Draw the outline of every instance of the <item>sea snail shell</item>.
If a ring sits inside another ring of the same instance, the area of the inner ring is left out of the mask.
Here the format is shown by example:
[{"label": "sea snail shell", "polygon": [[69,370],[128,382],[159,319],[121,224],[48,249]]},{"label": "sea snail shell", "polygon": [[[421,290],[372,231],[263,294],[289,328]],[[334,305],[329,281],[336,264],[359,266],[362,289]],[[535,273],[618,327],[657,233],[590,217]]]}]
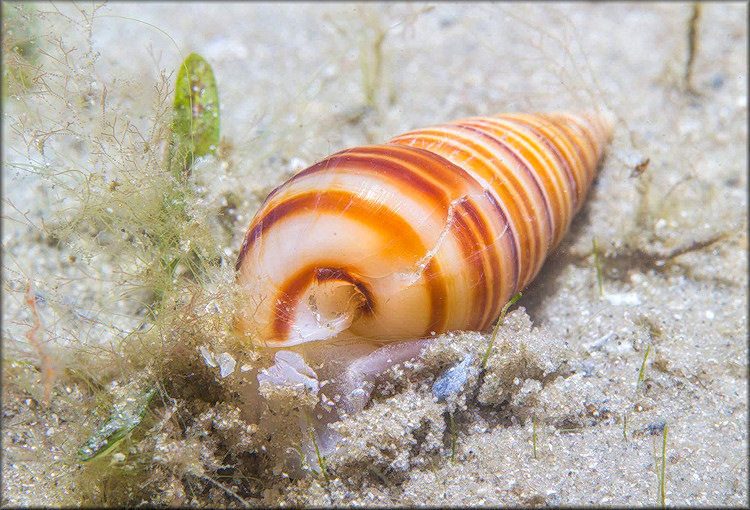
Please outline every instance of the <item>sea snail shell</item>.
[{"label": "sea snail shell", "polygon": [[594,114],[549,113],[543,114],[508,114],[464,119],[399,135],[383,144],[351,148],[334,154],[295,175],[270,193],[249,226],[236,263],[237,281],[245,301],[235,317],[235,328],[261,346],[282,347],[313,341],[359,337],[378,342],[424,337],[453,330],[485,330],[496,319],[505,303],[534,279],[548,254],[560,242],[585,197],[612,129],[610,120]]}]

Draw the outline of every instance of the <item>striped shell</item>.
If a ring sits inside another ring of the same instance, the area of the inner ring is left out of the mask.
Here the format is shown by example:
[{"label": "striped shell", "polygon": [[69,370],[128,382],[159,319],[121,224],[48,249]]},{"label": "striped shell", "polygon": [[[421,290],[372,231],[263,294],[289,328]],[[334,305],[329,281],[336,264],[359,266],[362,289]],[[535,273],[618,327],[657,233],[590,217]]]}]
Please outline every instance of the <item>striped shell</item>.
[{"label": "striped shell", "polygon": [[505,303],[534,279],[549,252],[559,244],[586,195],[611,132],[611,123],[593,114],[550,113],[546,114],[508,114],[464,119],[399,135],[384,144],[358,147],[338,152],[302,171],[270,193],[250,225],[237,259],[237,282],[243,292],[243,304],[236,315],[235,327],[256,343],[270,347],[284,347],[311,341],[357,337],[380,342],[422,337],[454,330],[485,330],[496,319]]}]

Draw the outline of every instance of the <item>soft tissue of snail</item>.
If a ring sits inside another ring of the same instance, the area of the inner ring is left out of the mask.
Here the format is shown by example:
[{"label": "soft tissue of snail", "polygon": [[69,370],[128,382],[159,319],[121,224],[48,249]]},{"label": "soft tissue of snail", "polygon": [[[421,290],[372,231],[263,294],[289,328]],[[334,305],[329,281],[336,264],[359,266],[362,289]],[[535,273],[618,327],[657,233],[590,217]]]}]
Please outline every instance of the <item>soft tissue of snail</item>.
[{"label": "soft tissue of snail", "polygon": [[305,169],[271,192],[250,224],[235,267],[244,302],[236,316],[236,329],[260,346],[285,347],[308,342],[356,337],[379,343],[424,337],[455,330],[484,330],[496,319],[505,303],[534,279],[549,252],[560,242],[583,201],[596,172],[598,162],[611,135],[611,122],[601,115],[558,112],[469,118],[401,134],[383,144],[357,147],[339,152]]}]

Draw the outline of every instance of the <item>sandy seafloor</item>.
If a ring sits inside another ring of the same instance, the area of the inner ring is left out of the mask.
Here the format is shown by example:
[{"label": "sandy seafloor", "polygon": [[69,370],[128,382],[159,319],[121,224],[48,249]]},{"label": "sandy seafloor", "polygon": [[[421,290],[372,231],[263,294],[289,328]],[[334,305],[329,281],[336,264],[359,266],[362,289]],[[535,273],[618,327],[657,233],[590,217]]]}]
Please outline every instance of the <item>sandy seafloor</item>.
[{"label": "sandy seafloor", "polygon": [[[699,21],[690,88],[684,81],[692,3],[389,4],[315,3],[120,3],[98,8],[87,48],[86,23],[70,24],[50,15],[42,25],[74,46],[68,71],[72,76],[93,76],[87,96],[97,110],[104,85],[108,104],[122,122],[149,125],[159,69],[174,69],[188,52],[197,51],[213,65],[220,91],[222,135],[229,152],[218,162],[207,162],[200,183],[209,202],[230,190],[243,197],[223,253],[232,264],[246,226],[265,194],[296,171],[344,147],[381,141],[406,130],[463,117],[511,111],[603,109],[616,113],[615,135],[597,179],[568,236],[508,318],[480,392],[467,391],[457,400],[454,460],[445,404],[434,403],[428,388],[439,370],[409,376],[409,384],[383,393],[363,413],[344,424],[350,450],[340,459],[330,458],[328,480],[310,473],[295,480],[278,477],[254,492],[230,478],[221,480],[238,498],[197,478],[172,477],[150,502],[160,504],[255,505],[658,505],[663,432],[666,425],[665,504],[684,506],[740,506],[748,504],[747,237],[747,4],[705,3]],[[3,107],[3,506],[74,504],[82,500],[97,502],[97,494],[82,496],[75,451],[95,423],[82,411],[89,395],[73,371],[93,347],[112,345],[143,318],[118,295],[117,253],[81,255],[73,246],[52,242],[39,226],[52,223],[64,206],[48,180],[18,167],[28,160],[26,147],[11,127],[22,119],[31,130],[36,113],[51,123],[85,118],[82,102],[35,101],[33,113],[11,98]],[[46,351],[57,358],[51,404],[43,404],[38,354],[26,341],[32,322],[23,294],[29,280],[36,286]],[[95,172],[117,162],[87,157],[73,136],[52,136],[45,156],[33,155],[35,165]],[[486,345],[487,338],[471,336],[437,339],[435,355],[445,366]],[[599,293],[591,244],[595,236],[600,252],[604,296]],[[83,22],[71,4],[38,5],[40,11],[62,11]],[[670,251],[716,238],[720,240],[669,258]],[[650,161],[642,177],[631,177],[632,168],[647,157]],[[71,79],[69,94],[85,94],[78,81]],[[101,127],[82,122],[80,129],[94,132]],[[637,383],[647,348],[642,382]]]}]

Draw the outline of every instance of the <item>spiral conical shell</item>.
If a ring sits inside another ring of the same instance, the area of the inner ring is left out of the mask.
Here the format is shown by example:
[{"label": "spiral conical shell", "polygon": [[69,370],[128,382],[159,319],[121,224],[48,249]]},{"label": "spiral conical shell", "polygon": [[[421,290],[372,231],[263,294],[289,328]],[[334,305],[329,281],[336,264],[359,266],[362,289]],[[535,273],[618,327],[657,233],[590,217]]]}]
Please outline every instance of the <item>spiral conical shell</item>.
[{"label": "spiral conical shell", "polygon": [[236,318],[236,328],[261,346],[280,347],[353,335],[380,342],[427,336],[453,330],[485,330],[496,319],[505,303],[537,275],[548,253],[560,242],[585,197],[611,132],[611,124],[594,114],[550,113],[546,114],[512,114],[464,119],[399,135],[384,144],[358,147],[338,152],[295,175],[268,196],[248,228],[235,268],[244,300]]}]

